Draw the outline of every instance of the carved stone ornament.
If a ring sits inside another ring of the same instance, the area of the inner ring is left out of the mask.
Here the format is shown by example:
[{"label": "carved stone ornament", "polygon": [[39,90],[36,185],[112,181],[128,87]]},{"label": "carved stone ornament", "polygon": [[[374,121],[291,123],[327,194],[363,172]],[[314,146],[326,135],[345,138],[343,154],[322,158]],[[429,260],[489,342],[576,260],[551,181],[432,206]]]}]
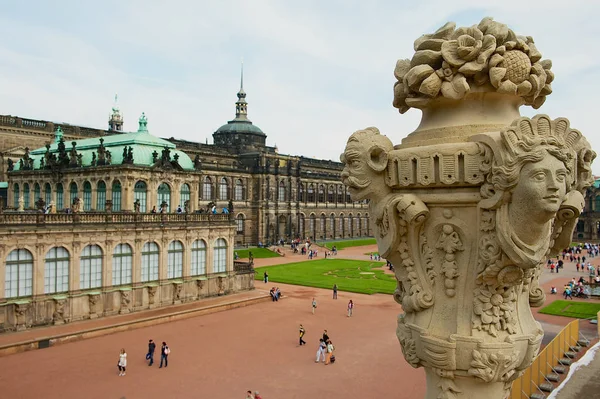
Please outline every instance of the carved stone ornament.
[{"label": "carved stone ornament", "polygon": [[54,325],[58,325],[66,323],[65,322],[65,309],[66,299],[55,299],[54,302],[54,311],[52,317],[52,321]]},{"label": "carved stone ornament", "polygon": [[153,305],[155,302],[155,295],[157,291],[157,287],[155,286],[148,286],[147,289],[149,305]]},{"label": "carved stone ornament", "polygon": [[543,114],[530,118],[520,116],[520,105],[540,107],[551,90],[551,61],[543,60],[531,37],[520,36],[504,25],[485,17],[478,25],[457,28],[453,22],[416,40],[413,59],[397,61],[393,105],[403,113],[412,107],[422,110],[421,125],[395,146],[373,126],[356,132],[349,137],[341,160],[345,165],[340,177],[354,201],[369,200],[370,215],[380,254],[394,265],[397,287],[393,297],[402,307],[396,331],[405,360],[414,367],[425,367],[427,380],[427,399],[506,398],[512,383],[532,362],[539,350],[543,332],[529,307],[542,305],[545,296],[538,282],[545,259],[568,246],[584,204],[583,195],[593,182],[591,164],[596,155],[585,138],[564,118],[553,119]]},{"label": "carved stone ornament", "polygon": [[129,305],[131,301],[130,296],[130,292],[126,291],[120,291],[121,296],[120,299],[120,308],[119,313],[123,314],[124,313],[128,313],[130,312]]}]

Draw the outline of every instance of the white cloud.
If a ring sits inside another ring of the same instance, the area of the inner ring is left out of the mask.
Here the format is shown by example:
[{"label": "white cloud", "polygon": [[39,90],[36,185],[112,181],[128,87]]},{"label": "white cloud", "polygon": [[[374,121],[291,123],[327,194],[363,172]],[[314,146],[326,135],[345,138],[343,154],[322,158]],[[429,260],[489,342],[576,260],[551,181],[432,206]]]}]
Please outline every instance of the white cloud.
[{"label": "white cloud", "polygon": [[[216,3],[179,1],[116,1],[91,4],[62,1],[57,5],[13,5],[5,9],[0,19],[0,34],[7,39],[0,43],[0,83],[4,89],[0,101],[0,113],[101,127],[105,127],[114,92],[118,92],[128,131],[137,129],[137,116],[145,110],[152,134],[204,142],[221,125],[232,119],[239,81],[239,62],[244,56],[245,80],[250,119],[267,133],[269,145],[277,143],[280,152],[337,160],[350,132],[375,124],[397,144],[418,125],[420,113],[415,110],[401,116],[391,105],[395,60],[413,56],[412,42],[422,34],[431,32],[448,20],[456,20],[461,24],[474,24],[488,14],[509,25],[519,34],[531,35],[546,58],[551,58],[556,76],[553,93],[539,112],[571,118],[572,126],[582,131],[600,154],[600,137],[596,138],[594,111],[600,57],[595,49],[600,30],[594,19],[600,12],[599,5],[583,1],[499,1],[407,2],[311,1],[291,3],[257,0],[251,2],[228,0]],[[523,115],[539,113],[522,108]],[[593,169],[600,175],[600,161]]]}]

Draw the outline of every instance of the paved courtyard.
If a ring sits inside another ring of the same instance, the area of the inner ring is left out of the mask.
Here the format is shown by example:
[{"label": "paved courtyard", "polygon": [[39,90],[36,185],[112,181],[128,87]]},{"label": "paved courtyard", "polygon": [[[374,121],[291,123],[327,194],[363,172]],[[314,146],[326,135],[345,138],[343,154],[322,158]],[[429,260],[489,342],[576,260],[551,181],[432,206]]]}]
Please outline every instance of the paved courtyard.
[{"label": "paved courtyard", "polygon": [[[396,398],[418,398],[424,395],[424,376],[422,371],[413,369],[404,361],[395,333],[395,319],[400,309],[388,295],[371,296],[341,293],[338,300],[331,299],[329,291],[309,288],[279,285],[287,298],[276,303],[268,302],[233,310],[106,336],[0,358],[0,385],[3,398],[96,398],[100,399],[169,398],[244,398],[248,389],[260,391],[264,398],[309,398],[388,397],[392,392]],[[169,368],[147,367],[144,358],[149,338],[169,343],[171,351]],[[314,362],[319,339],[325,327],[336,347],[337,363],[326,366]],[[126,377],[119,377],[117,369],[118,353],[123,346],[128,352],[128,370]],[[299,322],[307,329],[306,346],[297,347]],[[356,302],[355,315],[351,318],[346,317],[346,304],[350,298]],[[317,313],[313,316],[310,310],[313,295],[318,301]]]},{"label": "paved courtyard", "polygon": [[[371,398],[388,397],[412,399],[424,397],[424,371],[412,369],[404,360],[395,333],[396,316],[402,309],[387,295],[370,296],[340,292],[338,300],[333,300],[328,290],[278,284],[287,298],[276,303],[266,302],[251,306],[130,331],[0,358],[0,398],[96,398],[100,399],[167,398],[244,398],[247,390],[259,390],[264,399],[313,398]],[[148,338],[168,343],[172,351],[168,368],[158,369],[158,364],[148,368],[144,359]],[[317,345],[323,329],[327,329],[336,349],[337,363],[328,366],[314,362]],[[572,319],[535,314],[547,332],[546,342]],[[557,286],[575,276],[574,265],[566,264],[566,271],[558,275],[545,271],[542,280],[545,292],[552,284]],[[128,352],[128,370],[126,377],[119,377],[117,369],[118,353],[123,346]],[[344,258],[369,259],[363,254],[372,250],[374,246],[343,251]],[[305,326],[307,346],[298,347],[298,327],[301,322]],[[353,318],[346,318],[346,306],[349,299],[356,303]],[[278,263],[304,260],[300,255],[277,258]],[[314,296],[318,304],[316,315],[311,315],[311,301]],[[258,290],[266,290],[274,284],[255,283]],[[265,265],[272,264],[272,259],[256,260]],[[548,295],[547,303],[562,297]]]}]

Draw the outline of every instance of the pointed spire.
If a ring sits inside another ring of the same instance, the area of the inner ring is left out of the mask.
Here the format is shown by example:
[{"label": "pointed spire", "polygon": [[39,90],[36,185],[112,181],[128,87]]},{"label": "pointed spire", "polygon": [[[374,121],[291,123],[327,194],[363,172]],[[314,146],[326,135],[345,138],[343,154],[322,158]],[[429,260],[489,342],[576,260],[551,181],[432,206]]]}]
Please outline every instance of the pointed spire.
[{"label": "pointed spire", "polygon": [[242,59],[241,68],[241,74],[240,89],[237,94],[238,100],[236,103],[236,120],[247,120],[247,103],[245,99],[246,94],[243,88],[243,61]]},{"label": "pointed spire", "polygon": [[240,92],[243,92],[243,59],[242,57],[241,64],[241,77]]},{"label": "pointed spire", "polygon": [[147,119],[145,115],[145,112],[142,112],[142,114],[139,119],[139,122],[138,133],[148,133],[147,124]]},{"label": "pointed spire", "polygon": [[60,126],[58,126],[55,131],[55,143],[59,143],[63,137],[63,132]]}]

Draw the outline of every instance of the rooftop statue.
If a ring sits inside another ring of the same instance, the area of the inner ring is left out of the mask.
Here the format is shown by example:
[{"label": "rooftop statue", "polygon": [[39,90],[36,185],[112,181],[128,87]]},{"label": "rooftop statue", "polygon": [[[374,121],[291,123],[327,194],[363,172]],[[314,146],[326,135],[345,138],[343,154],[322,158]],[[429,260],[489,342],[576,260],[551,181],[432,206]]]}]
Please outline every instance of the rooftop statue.
[{"label": "rooftop statue", "polygon": [[543,114],[528,119],[519,114],[521,104],[539,108],[552,91],[551,61],[543,60],[531,37],[519,36],[503,24],[486,17],[477,26],[456,28],[454,22],[416,40],[412,59],[399,60],[395,68],[394,105],[402,114],[412,107],[422,110],[422,120],[417,129],[395,146],[373,126],[350,135],[341,159],[345,166],[341,177],[354,201],[369,199],[371,219],[381,256],[393,263],[398,284],[393,297],[402,307],[396,331],[405,359],[414,367],[425,367],[427,379],[426,399],[507,398],[512,382],[531,364],[539,349],[544,332],[530,311],[530,306],[540,306],[545,298],[538,281],[545,259],[568,246],[584,203],[583,194],[592,183],[591,164],[596,155],[585,138],[564,118],[553,119]]}]

